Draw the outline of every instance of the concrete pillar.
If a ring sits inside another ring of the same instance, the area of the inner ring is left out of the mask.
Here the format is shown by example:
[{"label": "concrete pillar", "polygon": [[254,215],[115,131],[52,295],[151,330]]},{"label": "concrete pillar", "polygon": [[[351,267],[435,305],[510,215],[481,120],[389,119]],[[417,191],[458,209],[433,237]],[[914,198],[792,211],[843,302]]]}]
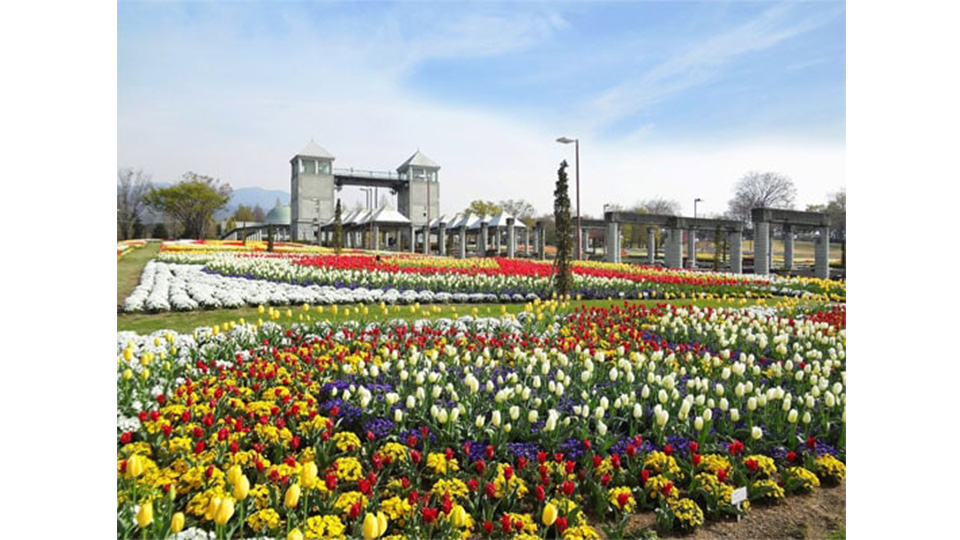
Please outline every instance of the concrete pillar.
[{"label": "concrete pillar", "polygon": [[462,259],[466,258],[466,249],[467,239],[466,230],[466,226],[461,226],[459,230],[459,235],[458,258]]},{"label": "concrete pillar", "polygon": [[695,269],[697,267],[696,260],[696,230],[691,228],[687,230],[687,253],[688,257],[686,265],[687,268]]},{"label": "concrete pillar", "polygon": [[581,232],[580,236],[581,240],[581,251],[580,249],[581,256],[581,260],[587,260],[588,258],[587,253],[589,245],[589,237],[587,228],[581,228]]},{"label": "concrete pillar", "polygon": [[604,261],[616,263],[619,257],[618,241],[619,235],[619,223],[612,221],[607,221],[604,242]]},{"label": "concrete pillar", "polygon": [[742,274],[742,232],[738,231],[729,232],[730,254],[730,265],[732,273]]},{"label": "concrete pillar", "polygon": [[487,241],[489,234],[489,225],[485,222],[481,222],[478,235],[478,246],[479,256],[486,256],[487,248]]},{"label": "concrete pillar", "polygon": [[409,252],[414,254],[416,243],[416,232],[415,227],[411,224],[409,227],[408,233],[410,242],[409,245]]},{"label": "concrete pillar", "polygon": [[514,218],[507,218],[507,256],[511,258],[515,257],[516,253],[516,243],[515,220]]},{"label": "concrete pillar", "polygon": [[818,237],[815,246],[815,277],[822,279],[829,279],[829,227],[820,227],[818,230]]},{"label": "concrete pillar", "polygon": [[647,264],[652,265],[655,263],[656,249],[656,231],[654,227],[647,227]]},{"label": "concrete pillar", "polygon": [[493,240],[494,238],[493,244],[494,256],[500,256],[500,232],[501,232],[499,227],[495,226],[493,229]]},{"label": "concrete pillar", "polygon": [[439,243],[438,250],[440,256],[446,256],[446,246],[447,234],[446,227],[445,223],[441,222],[438,226],[438,239]]},{"label": "concrete pillar", "polygon": [[769,274],[770,254],[770,226],[769,222],[758,221],[754,223],[754,259],[755,273],[759,275],[765,275]]},{"label": "concrete pillar", "polygon": [[373,224],[371,228],[371,239],[372,249],[375,251],[379,250],[379,225]]},{"label": "concrete pillar", "polygon": [[788,271],[792,270],[793,266],[794,236],[791,225],[783,225],[784,259],[784,269]]},{"label": "concrete pillar", "polygon": [[539,257],[542,261],[546,259],[546,238],[545,227],[541,225],[538,228],[538,237]]},{"label": "concrete pillar", "polygon": [[530,257],[530,231],[529,227],[525,227],[521,230],[523,230],[523,235],[524,239],[523,244],[523,253],[525,257]]},{"label": "concrete pillar", "polygon": [[665,262],[667,267],[674,268],[682,268],[682,229],[676,228],[671,228],[667,230],[667,238],[665,256]]},{"label": "concrete pillar", "polygon": [[422,227],[422,232],[424,239],[422,251],[423,254],[426,255],[430,254],[431,250],[430,233],[428,224]]}]

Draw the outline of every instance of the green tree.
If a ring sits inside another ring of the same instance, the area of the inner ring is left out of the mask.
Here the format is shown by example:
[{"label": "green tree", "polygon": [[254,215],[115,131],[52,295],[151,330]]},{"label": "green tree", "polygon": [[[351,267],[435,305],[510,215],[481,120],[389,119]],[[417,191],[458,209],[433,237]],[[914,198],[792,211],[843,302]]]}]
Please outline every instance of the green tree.
[{"label": "green tree", "polygon": [[343,246],[342,235],[342,211],[340,199],[337,199],[335,210],[334,229],[334,237],[333,241],[336,254],[340,254]]},{"label": "green tree", "polygon": [[488,216],[495,216],[500,214],[501,210],[501,207],[490,201],[484,201],[479,199],[471,202],[469,206],[465,209],[465,213],[479,216],[481,218]]},{"label": "green tree", "polygon": [[554,214],[557,239],[557,249],[556,258],[553,265],[555,280],[555,286],[558,296],[564,296],[569,294],[572,287],[571,266],[571,259],[574,239],[573,234],[573,226],[570,213],[570,204],[568,180],[566,169],[568,165],[565,160],[560,163],[555,192]]},{"label": "green tree", "polygon": [[200,239],[205,237],[214,214],[228,203],[232,192],[230,184],[220,184],[218,179],[188,172],[179,183],[168,188],[152,189],[144,198],[147,205],[164,213],[182,226],[184,237]]},{"label": "green tree", "polygon": [[257,221],[254,209],[245,205],[240,205],[233,214],[232,219],[238,222],[250,222]]},{"label": "green tree", "polygon": [[154,225],[151,235],[152,238],[162,239],[166,239],[169,235],[166,227],[164,223],[160,222]]}]

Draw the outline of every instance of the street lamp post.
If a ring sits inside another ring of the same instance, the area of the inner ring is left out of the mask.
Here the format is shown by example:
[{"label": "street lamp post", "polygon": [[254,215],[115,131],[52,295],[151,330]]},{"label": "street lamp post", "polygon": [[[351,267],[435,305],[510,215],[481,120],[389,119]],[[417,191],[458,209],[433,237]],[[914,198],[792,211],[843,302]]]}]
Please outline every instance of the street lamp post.
[{"label": "street lamp post", "polygon": [[694,218],[697,218],[697,203],[704,201],[700,198],[695,198],[694,203]]},{"label": "street lamp post", "polygon": [[576,183],[577,220],[576,245],[575,258],[579,261],[582,257],[582,244],[581,237],[582,231],[581,222],[580,201],[579,178],[579,139],[571,139],[567,137],[561,137],[555,140],[563,144],[575,143],[575,161]]}]

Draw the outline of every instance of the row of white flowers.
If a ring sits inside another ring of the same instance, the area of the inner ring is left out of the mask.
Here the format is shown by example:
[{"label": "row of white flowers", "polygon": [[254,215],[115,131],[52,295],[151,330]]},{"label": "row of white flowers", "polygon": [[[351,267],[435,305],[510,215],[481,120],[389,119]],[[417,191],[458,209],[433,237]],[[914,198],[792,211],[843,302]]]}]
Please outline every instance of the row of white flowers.
[{"label": "row of white flowers", "polygon": [[220,275],[207,272],[200,265],[167,263],[152,261],[145,266],[139,285],[124,302],[123,309],[127,312],[187,311],[196,309],[233,308],[249,305],[297,305],[306,303],[321,305],[356,303],[377,303],[396,304],[521,302],[535,299],[537,295],[433,292],[429,290],[406,290],[370,288],[354,284],[355,288],[339,288],[327,285],[309,285]]}]

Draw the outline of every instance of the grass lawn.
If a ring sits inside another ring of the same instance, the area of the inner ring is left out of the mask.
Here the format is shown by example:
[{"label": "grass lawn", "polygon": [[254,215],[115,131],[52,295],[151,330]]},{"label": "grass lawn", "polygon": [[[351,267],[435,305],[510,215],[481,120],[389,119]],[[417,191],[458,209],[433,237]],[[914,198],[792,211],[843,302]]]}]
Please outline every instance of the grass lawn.
[{"label": "grass lawn", "polygon": [[143,247],[132,250],[120,259],[117,264],[117,306],[122,305],[124,299],[131,293],[138,283],[143,269],[147,262],[157,256],[160,248],[160,242],[149,242]]}]

